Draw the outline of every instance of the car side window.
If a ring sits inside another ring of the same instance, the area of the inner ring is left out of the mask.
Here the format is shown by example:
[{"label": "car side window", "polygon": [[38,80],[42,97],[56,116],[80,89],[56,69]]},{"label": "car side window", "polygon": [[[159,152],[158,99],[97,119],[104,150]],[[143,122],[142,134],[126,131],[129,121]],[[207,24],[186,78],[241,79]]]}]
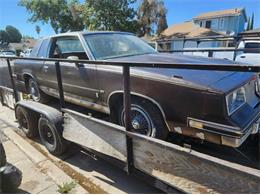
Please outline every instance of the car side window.
[{"label": "car side window", "polygon": [[78,37],[61,37],[63,38],[58,38],[57,40],[53,42],[52,48],[52,52],[51,56],[52,56],[55,58],[65,58],[65,59],[69,57],[74,56],[78,57],[80,59],[88,59],[88,58],[82,45]]},{"label": "car side window", "polygon": [[251,42],[253,43],[246,43],[245,45],[245,49],[244,53],[260,53],[260,43],[255,43]]},{"label": "car side window", "polygon": [[30,57],[37,57],[37,56],[39,49],[41,46],[43,40],[39,40],[39,42],[38,40],[35,46],[34,46],[30,55]]},{"label": "car side window", "polygon": [[49,43],[49,39],[44,39],[46,40],[43,40],[40,48],[38,53],[38,57],[46,58],[47,56],[48,45]]}]

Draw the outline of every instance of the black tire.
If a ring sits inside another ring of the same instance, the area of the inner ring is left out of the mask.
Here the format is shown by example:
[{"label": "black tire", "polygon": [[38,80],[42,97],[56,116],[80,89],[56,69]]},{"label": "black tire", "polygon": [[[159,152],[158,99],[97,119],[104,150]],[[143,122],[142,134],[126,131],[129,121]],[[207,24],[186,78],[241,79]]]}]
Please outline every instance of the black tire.
[{"label": "black tire", "polygon": [[50,99],[50,97],[42,91],[41,90],[38,85],[36,81],[32,78],[30,78],[28,82],[28,92],[31,96],[32,99],[37,102],[43,103],[47,103]]},{"label": "black tire", "polygon": [[[138,133],[152,137],[164,140],[166,139],[168,134],[168,130],[165,123],[160,111],[153,103],[144,99],[132,97],[131,100],[131,106],[132,128],[134,132]],[[121,104],[120,108],[119,108],[117,116],[118,124],[122,126],[124,126],[124,111],[123,104]],[[137,121],[138,123],[135,122]]]},{"label": "black tire", "polygon": [[19,105],[16,109],[16,114],[17,120],[19,124],[19,128],[23,131],[28,138],[33,138],[37,135],[38,123],[38,117],[35,113],[24,108],[20,106]]},{"label": "black tire", "polygon": [[66,150],[67,146],[66,148],[67,143],[66,142],[62,137],[62,127],[57,127],[45,117],[41,117],[39,121],[38,126],[40,138],[42,142],[49,152],[54,155],[59,155],[63,154]]},{"label": "black tire", "polygon": [[1,180],[2,184],[1,186],[2,188],[2,192],[7,193],[15,193],[20,185],[21,184],[22,176],[22,172],[14,166],[10,164],[7,163],[7,164],[4,168],[3,172],[1,172],[1,176],[2,176]]},{"label": "black tire", "polygon": [[6,156],[4,148],[1,142],[0,145],[0,167],[1,167],[5,166],[6,162]]}]

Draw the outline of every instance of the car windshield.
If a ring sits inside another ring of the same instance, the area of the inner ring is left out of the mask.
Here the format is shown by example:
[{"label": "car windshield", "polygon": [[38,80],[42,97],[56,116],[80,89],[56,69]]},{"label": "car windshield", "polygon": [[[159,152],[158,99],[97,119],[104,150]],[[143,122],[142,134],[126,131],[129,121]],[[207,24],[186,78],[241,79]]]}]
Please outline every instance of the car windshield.
[{"label": "car windshield", "polygon": [[111,33],[103,34],[99,33],[101,34],[89,34],[84,36],[87,43],[94,57],[98,60],[102,60],[122,57],[147,54],[156,53],[158,52],[155,50],[148,44],[139,38],[133,35],[129,34]]}]

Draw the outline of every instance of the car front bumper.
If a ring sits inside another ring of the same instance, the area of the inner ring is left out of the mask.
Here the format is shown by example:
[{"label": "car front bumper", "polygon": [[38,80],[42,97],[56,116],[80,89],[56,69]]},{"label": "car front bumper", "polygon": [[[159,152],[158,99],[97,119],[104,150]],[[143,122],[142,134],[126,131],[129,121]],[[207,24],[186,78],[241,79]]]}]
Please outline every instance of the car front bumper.
[{"label": "car front bumper", "polygon": [[180,134],[191,137],[196,138],[213,143],[232,147],[237,147],[241,146],[244,142],[251,134],[255,134],[259,132],[260,122],[260,112],[258,112],[254,117],[248,124],[244,129],[237,127],[225,125],[197,119],[193,118],[189,118],[187,119],[187,123],[186,125],[182,124],[179,124],[175,122],[169,122],[169,124],[171,131]]}]

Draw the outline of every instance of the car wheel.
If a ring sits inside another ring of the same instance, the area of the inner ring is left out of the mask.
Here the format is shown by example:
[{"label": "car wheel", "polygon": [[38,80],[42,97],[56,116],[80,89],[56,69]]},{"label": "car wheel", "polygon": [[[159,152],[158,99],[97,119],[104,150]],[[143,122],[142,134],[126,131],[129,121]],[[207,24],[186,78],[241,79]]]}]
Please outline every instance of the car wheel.
[{"label": "car wheel", "polygon": [[39,121],[38,126],[40,138],[42,142],[50,153],[56,155],[60,155],[65,152],[66,148],[66,143],[64,139],[62,137],[62,133],[61,129],[57,129],[47,118],[43,117],[41,117]]},{"label": "car wheel", "polygon": [[[168,131],[160,111],[158,108],[151,103],[149,101],[137,98],[132,98],[131,103],[131,119],[132,131],[136,133],[138,133],[152,137],[154,137],[160,139],[166,139],[167,135],[168,135]],[[119,108],[118,117],[119,125],[123,126],[125,125],[124,120],[125,112],[122,104],[120,110]]]},{"label": "car wheel", "polygon": [[47,103],[49,100],[49,96],[45,94],[45,93],[41,91],[37,83],[34,79],[30,78],[28,84],[28,91],[31,96],[32,99],[37,102],[43,103]]},{"label": "car wheel", "polygon": [[19,105],[16,109],[16,115],[18,123],[20,128],[25,134],[28,138],[32,138],[36,136],[37,134],[38,123],[37,122],[37,114],[36,116],[33,112],[29,112],[24,108],[20,106]]}]

